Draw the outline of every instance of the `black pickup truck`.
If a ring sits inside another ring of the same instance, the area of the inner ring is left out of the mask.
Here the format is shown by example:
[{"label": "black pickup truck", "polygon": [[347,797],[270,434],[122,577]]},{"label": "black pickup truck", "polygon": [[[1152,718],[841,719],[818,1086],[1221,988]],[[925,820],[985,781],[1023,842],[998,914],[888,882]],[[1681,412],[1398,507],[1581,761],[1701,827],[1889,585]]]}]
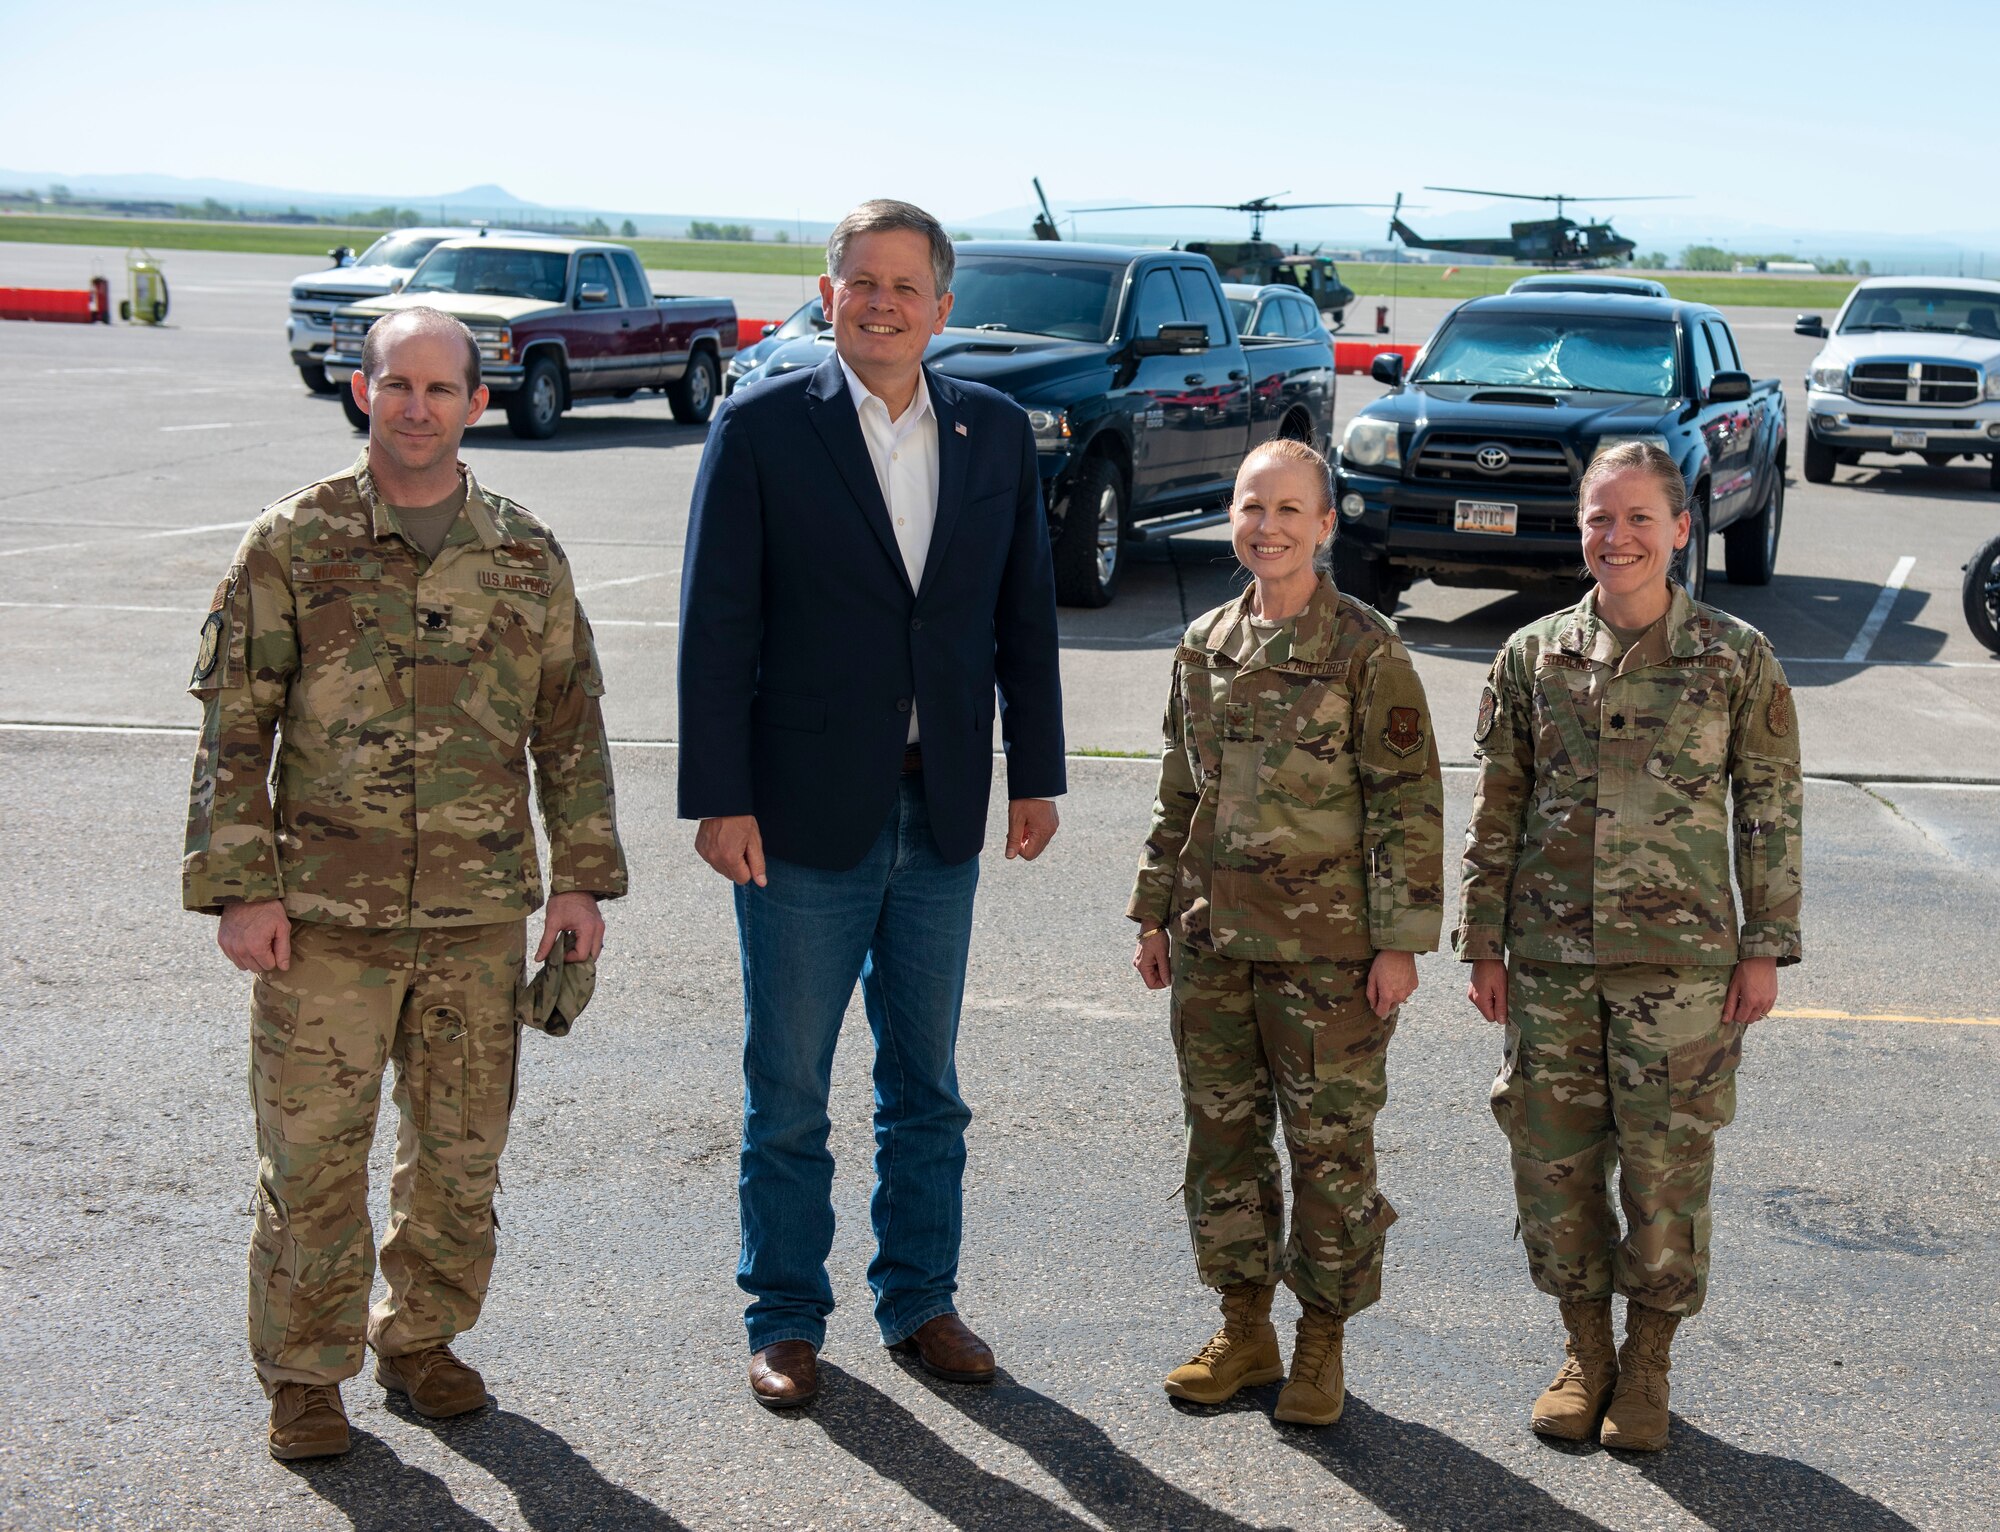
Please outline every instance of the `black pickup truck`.
[{"label": "black pickup truck", "polygon": [[1693,528],[1681,575],[1693,595],[1705,585],[1709,534],[1723,532],[1729,581],[1762,585],[1772,578],[1782,520],[1787,448],[1785,408],[1779,380],[1751,380],[1723,315],[1711,307],[1644,296],[1552,293],[1481,297],[1456,307],[1421,350],[1406,380],[1400,355],[1378,356],[1371,373],[1393,391],[1362,409],[1345,432],[1336,476],[1341,523],[1335,546],[1335,579],[1345,592],[1386,610],[1417,577],[1451,585],[1514,588],[1574,579],[1581,570],[1576,488],[1583,469],[1599,448],[1634,439],[1652,441],[1673,456],[1688,481]]},{"label": "black pickup truck", "polygon": [[[1298,333],[1241,338],[1209,258],[1182,251],[1027,241],[960,242],[950,325],[928,346],[927,361],[943,373],[999,388],[1027,408],[1035,432],[1060,600],[1092,608],[1111,601],[1122,573],[1124,546],[1225,520],[1236,470],[1251,447],[1280,435],[1329,446],[1336,381],[1332,339],[1303,303]],[[737,386],[823,362],[833,346],[830,333],[789,343]]]}]

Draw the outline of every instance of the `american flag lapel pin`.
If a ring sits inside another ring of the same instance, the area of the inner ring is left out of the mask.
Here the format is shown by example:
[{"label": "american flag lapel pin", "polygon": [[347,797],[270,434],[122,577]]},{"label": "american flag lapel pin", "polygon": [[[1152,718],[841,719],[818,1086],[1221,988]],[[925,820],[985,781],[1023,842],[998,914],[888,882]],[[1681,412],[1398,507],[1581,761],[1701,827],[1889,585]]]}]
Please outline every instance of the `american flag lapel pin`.
[{"label": "american flag lapel pin", "polygon": [[964,437],[969,435],[966,425],[960,421],[955,424],[955,430],[958,435]]}]

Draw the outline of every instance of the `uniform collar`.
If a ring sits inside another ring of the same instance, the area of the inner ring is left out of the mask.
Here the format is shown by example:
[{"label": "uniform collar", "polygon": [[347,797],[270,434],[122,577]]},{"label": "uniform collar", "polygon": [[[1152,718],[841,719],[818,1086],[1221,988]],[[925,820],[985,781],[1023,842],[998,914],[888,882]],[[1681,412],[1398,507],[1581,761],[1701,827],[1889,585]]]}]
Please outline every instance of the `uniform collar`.
[{"label": "uniform collar", "polygon": [[[496,518],[497,506],[493,498],[482,489],[468,466],[460,459],[457,466],[467,492],[461,518],[471,526],[474,538],[483,549],[490,550],[504,542]],[[365,449],[357,460],[354,471],[357,492],[369,514],[371,534],[378,541],[398,534],[387,507],[375,488]],[[459,541],[456,521],[449,541]]]},{"label": "uniform collar", "polygon": [[[1658,663],[1668,659],[1686,659],[1705,651],[1710,622],[1678,581],[1669,581],[1670,601],[1666,616],[1642,637],[1643,663]],[[1616,636],[1596,614],[1594,587],[1569,613],[1559,629],[1557,645],[1564,652],[1607,667],[1618,661]]]},{"label": "uniform collar", "polygon": [[[1275,637],[1244,670],[1256,669],[1293,660],[1311,664],[1325,660],[1333,647],[1339,624],[1340,598],[1331,577],[1323,573],[1305,609],[1292,619],[1289,635]],[[1238,627],[1250,620],[1254,586],[1245,590],[1231,606],[1226,616],[1209,632],[1204,646],[1211,655],[1227,650]]]}]

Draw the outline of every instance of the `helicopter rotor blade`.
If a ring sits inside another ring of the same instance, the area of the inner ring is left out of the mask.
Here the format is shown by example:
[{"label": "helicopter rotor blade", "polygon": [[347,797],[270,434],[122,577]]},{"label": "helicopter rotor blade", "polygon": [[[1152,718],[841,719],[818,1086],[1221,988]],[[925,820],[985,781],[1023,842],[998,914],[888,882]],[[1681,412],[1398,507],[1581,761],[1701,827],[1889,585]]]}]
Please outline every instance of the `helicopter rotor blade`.
[{"label": "helicopter rotor blade", "polygon": [[1525,194],[1491,190],[1427,185],[1424,189],[1445,192],[1505,198],[1516,200],[1532,200],[1561,203],[1594,203],[1608,201],[1664,200],[1688,200],[1687,194],[1652,194],[1637,196],[1590,197],[1567,194]]},{"label": "helicopter rotor blade", "polygon": [[1049,203],[1038,177],[1033,177],[1032,182],[1044,216],[1052,227],[1055,222]]}]

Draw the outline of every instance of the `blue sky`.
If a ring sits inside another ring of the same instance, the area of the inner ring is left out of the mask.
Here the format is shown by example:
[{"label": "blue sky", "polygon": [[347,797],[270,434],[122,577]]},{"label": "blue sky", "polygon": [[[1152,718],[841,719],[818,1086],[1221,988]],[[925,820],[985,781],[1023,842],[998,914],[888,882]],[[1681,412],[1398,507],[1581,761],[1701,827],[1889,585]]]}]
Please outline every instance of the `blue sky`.
[{"label": "blue sky", "polygon": [[488,181],[550,206],[831,218],[866,195],[908,196],[952,224],[1027,203],[1033,174],[1063,201],[1229,200],[1288,189],[1300,200],[1388,201],[1400,189],[1444,218],[1479,201],[1419,192],[1423,182],[1531,190],[1687,193],[1688,201],[1620,211],[1620,225],[1666,220],[1689,237],[1742,225],[1930,234],[2000,229],[1989,69],[2000,39],[2000,7],[1965,2],[1893,9],[1838,0],[1501,5],[1412,0],[1364,7],[1044,4],[638,4],[220,4],[67,6],[0,0],[7,56],[0,105],[0,164],[71,173],[155,172],[414,198]]}]

